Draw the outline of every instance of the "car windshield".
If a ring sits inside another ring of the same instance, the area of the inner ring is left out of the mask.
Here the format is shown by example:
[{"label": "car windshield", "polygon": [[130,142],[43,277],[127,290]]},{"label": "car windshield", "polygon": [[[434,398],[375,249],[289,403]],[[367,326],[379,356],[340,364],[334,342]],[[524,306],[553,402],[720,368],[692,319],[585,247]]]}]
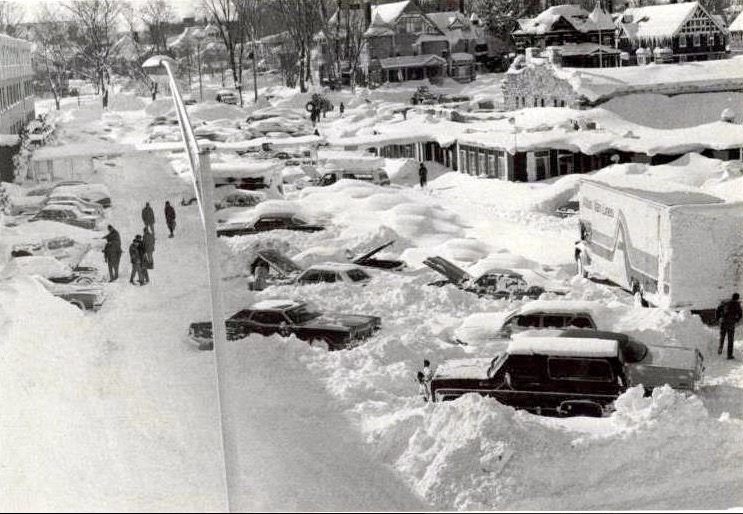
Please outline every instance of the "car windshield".
[{"label": "car windshield", "polygon": [[642,343],[629,339],[627,341],[623,341],[621,345],[621,349],[625,362],[630,363],[634,363],[641,362],[645,357],[648,351],[647,347]]},{"label": "car windshield", "polygon": [[290,318],[292,322],[296,324],[300,324],[305,323],[314,319],[320,316],[320,313],[316,312],[306,305],[303,305],[286,311],[286,315]]},{"label": "car windshield", "polygon": [[371,277],[367,273],[362,270],[358,269],[352,269],[347,272],[348,277],[354,282],[367,280]]},{"label": "car windshield", "polygon": [[293,217],[292,220],[295,225],[306,225],[307,223],[303,220],[299,218],[295,217]]}]

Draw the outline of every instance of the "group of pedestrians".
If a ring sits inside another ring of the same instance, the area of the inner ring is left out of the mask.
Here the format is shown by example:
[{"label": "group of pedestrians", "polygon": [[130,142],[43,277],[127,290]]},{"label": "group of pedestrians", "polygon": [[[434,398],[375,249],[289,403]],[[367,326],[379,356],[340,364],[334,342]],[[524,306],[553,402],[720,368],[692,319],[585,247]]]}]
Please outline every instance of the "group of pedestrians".
[{"label": "group of pedestrians", "polygon": [[[140,286],[150,283],[149,270],[154,269],[155,234],[155,218],[153,210],[148,201],[140,214],[144,225],[142,234],[136,234],[129,247],[129,254],[131,266],[130,283],[135,285],[135,279]],[[108,232],[104,237],[106,244],[103,250],[104,258],[108,265],[109,273],[109,281],[113,282],[119,278],[119,268],[122,251],[120,234],[112,225],[108,225]],[[176,216],[174,208],[166,201],[164,210],[167,227],[170,233],[169,237],[173,238],[176,224]]]}]

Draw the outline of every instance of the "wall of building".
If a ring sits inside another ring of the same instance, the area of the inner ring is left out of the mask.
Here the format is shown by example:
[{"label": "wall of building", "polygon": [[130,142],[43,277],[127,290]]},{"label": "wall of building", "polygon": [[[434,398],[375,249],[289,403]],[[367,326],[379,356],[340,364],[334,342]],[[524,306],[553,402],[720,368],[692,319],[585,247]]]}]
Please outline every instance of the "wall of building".
[{"label": "wall of building", "polygon": [[506,73],[501,84],[506,110],[514,110],[526,107],[554,106],[561,107],[581,108],[580,98],[567,81],[555,77],[550,66],[538,65],[540,66],[528,66],[516,73]]},{"label": "wall of building", "polygon": [[33,71],[31,59],[31,44],[26,41],[13,38],[0,34],[0,133],[9,134],[17,134],[26,123],[35,117],[32,81],[33,77]]}]

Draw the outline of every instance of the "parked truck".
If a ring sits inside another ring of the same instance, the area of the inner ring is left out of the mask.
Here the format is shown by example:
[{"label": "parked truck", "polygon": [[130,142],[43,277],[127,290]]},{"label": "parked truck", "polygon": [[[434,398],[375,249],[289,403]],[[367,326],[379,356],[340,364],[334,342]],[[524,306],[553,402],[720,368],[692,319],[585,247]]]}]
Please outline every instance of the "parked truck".
[{"label": "parked truck", "polygon": [[581,179],[579,195],[580,240],[575,245],[575,260],[578,274],[606,279],[633,293],[639,292],[646,301],[658,307],[690,310],[698,313],[708,322],[719,302],[743,287],[743,203],[726,203],[720,198],[693,190],[680,188],[672,190],[648,179],[623,177],[619,179]]}]

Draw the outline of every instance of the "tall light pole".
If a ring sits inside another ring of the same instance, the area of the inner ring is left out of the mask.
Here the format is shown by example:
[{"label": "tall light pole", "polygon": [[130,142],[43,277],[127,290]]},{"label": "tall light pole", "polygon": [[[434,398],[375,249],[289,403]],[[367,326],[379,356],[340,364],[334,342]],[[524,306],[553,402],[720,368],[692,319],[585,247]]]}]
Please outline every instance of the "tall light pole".
[{"label": "tall light pole", "polygon": [[[206,256],[209,280],[212,317],[212,325],[217,383],[219,395],[223,398],[222,383],[219,377],[219,371],[225,367],[226,331],[222,301],[221,278],[218,264],[216,224],[214,216],[213,181],[210,165],[210,147],[200,148],[197,142],[172,70],[176,63],[174,59],[166,56],[156,55],[146,60],[142,65],[145,72],[151,75],[163,75],[163,71],[167,74],[185,149],[194,178],[195,192],[205,231]],[[220,434],[224,450],[223,430]],[[229,504],[229,490],[227,496]]]},{"label": "tall light pole", "polygon": [[206,36],[204,30],[197,29],[196,34],[195,32],[194,37],[197,43],[197,61],[198,71],[200,99],[199,101],[203,103],[203,94],[202,71],[202,65],[201,46]]}]

